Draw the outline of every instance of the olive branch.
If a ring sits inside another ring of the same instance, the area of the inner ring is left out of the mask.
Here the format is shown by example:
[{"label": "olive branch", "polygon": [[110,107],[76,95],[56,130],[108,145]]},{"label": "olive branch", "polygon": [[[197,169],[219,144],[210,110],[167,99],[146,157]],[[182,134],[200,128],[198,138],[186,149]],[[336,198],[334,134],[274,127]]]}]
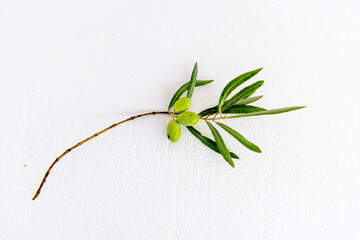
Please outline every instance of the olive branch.
[{"label": "olive branch", "polygon": [[[169,123],[167,127],[167,136],[171,142],[175,142],[180,139],[181,133],[180,124],[186,126],[190,133],[196,137],[202,143],[207,147],[218,153],[233,167],[235,167],[234,163],[232,159],[240,159],[235,153],[229,151],[221,135],[211,122],[215,123],[221,128],[227,132],[247,148],[255,152],[261,153],[260,148],[233,129],[226,125],[217,121],[226,119],[276,114],[288,112],[304,108],[305,106],[288,107],[269,110],[249,104],[259,100],[264,96],[259,96],[251,97],[254,92],[263,85],[264,81],[258,81],[244,88],[234,95],[229,100],[228,98],[234,90],[260,72],[262,68],[257,69],[240,75],[232,80],[226,85],[221,94],[217,105],[206,109],[197,114],[193,112],[186,111],[191,107],[192,103],[191,98],[195,88],[196,87],[204,86],[214,81],[212,80],[197,80],[198,66],[196,62],[191,75],[190,81],[185,83],[176,91],[171,100],[166,111],[154,111],[133,116],[112,125],[94,134],[71,147],[66,150],[59,156],[55,160],[50,166],[43,177],[41,182],[32,200],[34,200],[38,197],[47,178],[55,164],[67,154],[74,149],[96,137],[122,124],[145,116],[163,114],[169,115],[173,118]],[[213,136],[214,140],[204,135],[193,127],[200,119],[206,122]],[[181,97],[186,91],[187,97]]]}]

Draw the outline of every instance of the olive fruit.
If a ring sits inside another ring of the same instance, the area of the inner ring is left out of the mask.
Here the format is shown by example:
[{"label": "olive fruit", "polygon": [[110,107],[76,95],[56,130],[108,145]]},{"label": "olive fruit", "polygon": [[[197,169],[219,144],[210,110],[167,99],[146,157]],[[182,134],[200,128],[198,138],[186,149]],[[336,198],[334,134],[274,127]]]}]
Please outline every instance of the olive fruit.
[{"label": "olive fruit", "polygon": [[176,142],[180,137],[181,133],[181,129],[179,123],[177,121],[173,120],[172,120],[168,123],[167,130],[167,135],[168,139],[172,142]]},{"label": "olive fruit", "polygon": [[196,113],[192,112],[181,112],[177,117],[177,121],[181,124],[185,126],[193,126],[198,122],[200,118]]},{"label": "olive fruit", "polygon": [[179,99],[175,102],[175,103],[173,107],[175,111],[179,113],[184,111],[190,108],[191,104],[192,104],[192,100],[188,97],[183,97]]}]

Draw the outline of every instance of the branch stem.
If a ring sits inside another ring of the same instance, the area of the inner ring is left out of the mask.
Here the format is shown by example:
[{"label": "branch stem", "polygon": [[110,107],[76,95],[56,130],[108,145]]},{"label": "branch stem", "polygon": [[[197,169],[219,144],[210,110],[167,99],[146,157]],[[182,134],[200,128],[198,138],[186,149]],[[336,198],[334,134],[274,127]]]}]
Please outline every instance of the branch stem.
[{"label": "branch stem", "polygon": [[46,172],[32,200],[34,200],[38,197],[43,186],[50,172],[56,163],[67,154],[74,149],[87,142],[103,133],[107,132],[107,131],[116,127],[124,123],[144,116],[162,114],[168,114],[173,115],[173,114],[167,111],[155,111],[147,113],[146,113],[133,116],[124,120],[114,124],[96,133],[80,142],[69,148],[58,157],[55,160],[50,166]]},{"label": "branch stem", "polygon": [[209,116],[204,117],[200,117],[200,119],[207,121],[208,120],[214,121],[218,120],[222,120],[227,119],[228,114],[227,116],[226,114],[225,116],[223,116],[216,118],[216,116],[215,116],[211,118],[209,118]]}]

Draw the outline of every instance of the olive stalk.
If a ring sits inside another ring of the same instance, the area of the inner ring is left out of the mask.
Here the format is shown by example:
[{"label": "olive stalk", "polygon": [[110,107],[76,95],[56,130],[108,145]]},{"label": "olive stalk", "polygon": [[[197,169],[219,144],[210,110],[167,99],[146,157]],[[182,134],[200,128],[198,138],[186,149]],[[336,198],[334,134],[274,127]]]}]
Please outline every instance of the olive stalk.
[{"label": "olive stalk", "polygon": [[55,160],[50,166],[46,172],[35,194],[32,199],[33,200],[34,200],[38,197],[43,186],[50,172],[56,163],[67,154],[74,149],[87,142],[103,133],[107,132],[107,131],[116,127],[124,123],[144,116],[162,114],[166,114],[173,115],[173,113],[166,111],[154,111],[152,112],[146,113],[133,116],[124,120],[114,124],[100,131],[85,139],[80,142],[69,148],[58,157]]}]

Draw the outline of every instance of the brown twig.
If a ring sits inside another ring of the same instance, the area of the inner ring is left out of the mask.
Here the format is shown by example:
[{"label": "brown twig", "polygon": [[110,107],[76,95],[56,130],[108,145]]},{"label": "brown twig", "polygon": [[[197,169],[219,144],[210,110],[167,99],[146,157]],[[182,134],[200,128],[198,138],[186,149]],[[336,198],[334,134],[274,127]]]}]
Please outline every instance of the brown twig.
[{"label": "brown twig", "polygon": [[210,118],[209,119],[210,116],[211,115],[204,117],[200,117],[200,119],[207,121],[208,120],[215,121],[216,120],[220,120],[227,119],[227,117],[228,115],[223,116],[216,118],[216,114],[214,117]]},{"label": "brown twig", "polygon": [[58,161],[71,151],[76,148],[103,133],[119,125],[124,123],[138,118],[141,117],[149,115],[164,114],[171,114],[170,112],[166,111],[162,111],[156,112],[155,111],[151,112],[137,115],[124,120],[114,124],[96,133],[82,141],[71,147],[64,152],[58,157],[55,160],[50,166],[44,176],[39,187],[38,188],[32,200],[35,200],[38,196],[47,178],[50,173],[51,170]]}]

